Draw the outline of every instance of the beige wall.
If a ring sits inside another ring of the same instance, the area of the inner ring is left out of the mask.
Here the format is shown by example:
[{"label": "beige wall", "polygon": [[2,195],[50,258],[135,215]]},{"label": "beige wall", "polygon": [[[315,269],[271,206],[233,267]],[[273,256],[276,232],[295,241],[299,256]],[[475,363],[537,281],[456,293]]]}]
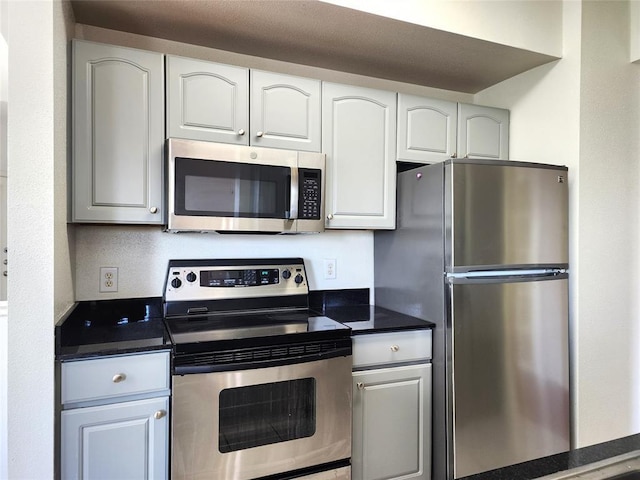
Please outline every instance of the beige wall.
[{"label": "beige wall", "polygon": [[66,209],[66,196],[63,178],[66,174],[67,153],[66,108],[66,57],[67,34],[70,23],[68,5],[60,1],[10,1],[8,6],[9,58],[8,169],[11,180],[8,187],[8,261],[12,267],[8,290],[10,309],[8,321],[8,423],[8,478],[25,479],[39,479],[54,478],[54,321],[73,300],[69,246],[66,236],[65,216],[57,213]]},{"label": "beige wall", "polygon": [[54,267],[54,318],[58,319],[74,302],[74,235],[73,228],[67,226],[69,162],[71,135],[71,111],[69,77],[71,66],[71,49],[69,39],[73,38],[74,23],[70,0],[55,0],[54,5],[53,32],[54,85],[54,122],[53,139],[54,147],[53,184]]},{"label": "beige wall", "polygon": [[637,295],[640,270],[635,246],[638,242],[638,218],[640,214],[638,172],[638,135],[640,131],[639,66],[629,63],[628,1],[584,2],[566,1],[563,8],[564,50],[562,59],[504,82],[476,95],[476,101],[511,108],[511,152],[514,159],[567,165],[569,169],[570,207],[570,291],[574,444],[581,447],[640,432],[640,380],[637,367],[640,363],[640,333]]},{"label": "beige wall", "polygon": [[[12,265],[11,280],[8,286],[8,299],[11,305],[8,322],[8,478],[51,478],[53,470],[53,420],[54,416],[53,347],[53,279],[54,275],[53,234],[53,140],[54,118],[53,77],[53,5],[48,2],[9,2],[9,102],[11,106],[8,121],[8,170],[12,180],[8,187],[8,261]],[[33,271],[38,271],[38,282],[33,282]],[[33,456],[37,452],[37,462]]]},{"label": "beige wall", "polygon": [[[582,57],[580,107],[580,184],[578,201],[580,206],[577,253],[580,267],[579,288],[577,292],[577,316],[574,323],[575,361],[574,395],[577,412],[576,435],[580,445],[594,443],[640,432],[640,386],[638,368],[640,364],[640,312],[638,308],[639,277],[638,260],[638,220],[640,216],[638,146],[640,127],[640,66],[629,63],[628,38],[629,2],[611,2],[585,2],[583,9]],[[605,408],[613,415],[601,414]]]}]

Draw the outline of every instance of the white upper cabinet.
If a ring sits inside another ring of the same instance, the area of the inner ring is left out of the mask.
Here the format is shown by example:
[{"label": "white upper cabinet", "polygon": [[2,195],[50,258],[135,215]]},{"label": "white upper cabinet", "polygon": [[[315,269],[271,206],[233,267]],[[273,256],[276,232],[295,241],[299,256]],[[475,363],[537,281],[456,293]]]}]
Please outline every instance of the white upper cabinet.
[{"label": "white upper cabinet", "polygon": [[251,100],[250,117],[251,145],[319,152],[321,147],[321,82],[317,80],[261,71],[250,70]]},{"label": "white upper cabinet", "polygon": [[82,41],[73,41],[73,188],[72,221],[79,222],[162,224],[163,207],[164,75],[164,58],[162,54]]},{"label": "white upper cabinet", "polygon": [[395,227],[395,209],[396,167],[395,163],[396,141],[396,93],[346,85],[323,83],[322,104],[322,151],[327,155],[325,209],[327,215],[326,228],[391,229]]},{"label": "white upper cabinet", "polygon": [[458,104],[458,138],[457,157],[491,159],[509,159],[509,110],[468,104]]},{"label": "white upper cabinet", "polygon": [[180,57],[167,56],[167,131],[169,137],[307,151],[320,151],[320,81],[311,79],[260,71],[250,71],[245,68]]},{"label": "white upper cabinet", "polygon": [[402,161],[425,163],[436,163],[456,155],[457,103],[453,102],[399,93],[398,98],[398,131],[397,160]]},{"label": "white upper cabinet", "polygon": [[167,136],[171,137],[249,145],[249,104],[248,100],[249,74],[246,68],[237,67],[181,57],[167,56]]}]

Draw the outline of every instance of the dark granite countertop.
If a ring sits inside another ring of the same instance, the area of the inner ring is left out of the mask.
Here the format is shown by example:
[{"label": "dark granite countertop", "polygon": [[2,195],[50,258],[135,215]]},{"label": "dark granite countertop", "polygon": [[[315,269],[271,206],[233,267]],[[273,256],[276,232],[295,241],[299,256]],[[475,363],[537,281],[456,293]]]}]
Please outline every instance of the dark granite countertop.
[{"label": "dark granite countertop", "polygon": [[350,290],[322,291],[310,292],[310,308],[319,313],[347,326],[352,329],[352,335],[356,335],[396,331],[434,328],[435,324],[418,318],[369,304],[369,289],[348,289]]},{"label": "dark granite countertop", "polygon": [[597,462],[633,451],[640,450],[640,434],[630,436],[546,457],[474,475],[468,476],[457,480],[531,480],[548,475],[565,471]]},{"label": "dark granite countertop", "polygon": [[397,331],[405,330],[428,329],[432,329],[435,325],[430,322],[383,308],[372,305],[358,305],[356,306],[333,307],[325,309],[324,315],[334,320],[347,326],[352,329],[352,335],[356,335]]},{"label": "dark granite countertop", "polygon": [[145,298],[91,301],[79,302],[66,317],[55,327],[55,351],[57,360],[68,360],[96,356],[129,353],[171,348],[171,343],[165,329],[162,317],[162,299],[158,297]]}]

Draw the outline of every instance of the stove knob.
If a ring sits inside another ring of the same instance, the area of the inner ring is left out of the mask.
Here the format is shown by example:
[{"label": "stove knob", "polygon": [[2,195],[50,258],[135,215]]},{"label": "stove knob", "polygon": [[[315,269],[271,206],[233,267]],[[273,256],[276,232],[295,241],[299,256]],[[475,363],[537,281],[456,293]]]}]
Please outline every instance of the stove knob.
[{"label": "stove knob", "polygon": [[196,274],[193,272],[191,272],[186,275],[186,280],[191,283],[195,281],[197,278]]},{"label": "stove knob", "polygon": [[182,284],[182,282],[179,278],[175,278],[171,281],[171,285],[172,287],[177,289],[178,287],[179,289]]},{"label": "stove knob", "polygon": [[282,277],[285,279],[289,279],[291,276],[291,272],[288,270],[284,270],[282,273]]},{"label": "stove knob", "polygon": [[294,280],[296,284],[298,284],[302,283],[304,279],[302,275],[301,274],[297,274]]}]

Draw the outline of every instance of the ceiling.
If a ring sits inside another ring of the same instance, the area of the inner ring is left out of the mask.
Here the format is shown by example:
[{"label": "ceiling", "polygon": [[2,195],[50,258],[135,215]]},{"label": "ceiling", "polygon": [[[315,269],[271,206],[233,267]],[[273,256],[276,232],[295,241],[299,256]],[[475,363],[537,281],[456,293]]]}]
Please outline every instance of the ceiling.
[{"label": "ceiling", "polygon": [[313,0],[71,0],[76,22],[89,25],[261,57],[432,87],[468,93],[475,93],[525,71],[557,59],[552,56],[472,38]]}]

